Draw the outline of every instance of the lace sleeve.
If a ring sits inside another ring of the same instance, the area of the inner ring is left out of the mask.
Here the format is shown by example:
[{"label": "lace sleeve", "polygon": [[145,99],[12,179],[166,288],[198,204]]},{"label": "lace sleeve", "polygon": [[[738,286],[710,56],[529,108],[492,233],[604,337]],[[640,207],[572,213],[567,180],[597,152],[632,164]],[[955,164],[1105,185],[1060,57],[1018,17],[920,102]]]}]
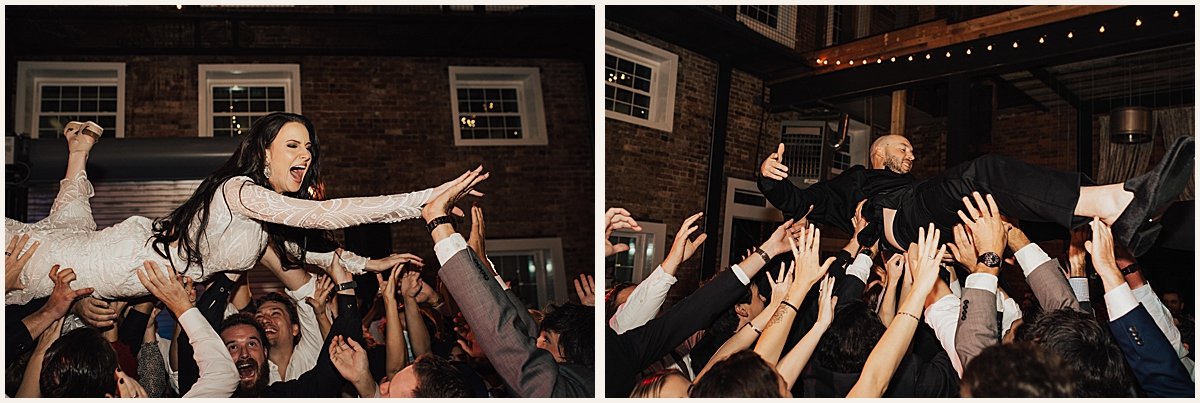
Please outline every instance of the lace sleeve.
[{"label": "lace sleeve", "polygon": [[[354,275],[364,274],[365,270],[365,265],[369,259],[344,250],[340,255],[334,252],[322,252],[306,251],[305,258],[306,263],[318,266],[327,272],[335,257],[340,259],[340,262],[345,270]],[[298,245],[290,241],[285,243],[286,251],[293,256],[299,256],[300,250]]]},{"label": "lace sleeve", "polygon": [[419,216],[422,207],[432,196],[433,188],[410,193],[369,197],[356,197],[317,201],[297,199],[282,195],[254,183],[245,177],[236,177],[223,184],[224,196],[231,212],[257,220],[297,227],[331,230],[369,223],[392,223]]}]

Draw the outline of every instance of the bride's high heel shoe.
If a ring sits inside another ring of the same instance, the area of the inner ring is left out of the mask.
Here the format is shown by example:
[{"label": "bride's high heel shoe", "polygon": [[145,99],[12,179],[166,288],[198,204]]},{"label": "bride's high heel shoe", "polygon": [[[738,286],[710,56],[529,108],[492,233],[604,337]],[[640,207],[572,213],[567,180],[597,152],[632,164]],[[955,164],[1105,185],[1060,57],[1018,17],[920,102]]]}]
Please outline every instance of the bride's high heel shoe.
[{"label": "bride's high heel shoe", "polygon": [[101,126],[91,121],[84,122],[72,121],[66,124],[64,128],[64,134],[70,141],[75,136],[80,134],[90,136],[93,140],[94,143],[99,141],[104,130]]}]

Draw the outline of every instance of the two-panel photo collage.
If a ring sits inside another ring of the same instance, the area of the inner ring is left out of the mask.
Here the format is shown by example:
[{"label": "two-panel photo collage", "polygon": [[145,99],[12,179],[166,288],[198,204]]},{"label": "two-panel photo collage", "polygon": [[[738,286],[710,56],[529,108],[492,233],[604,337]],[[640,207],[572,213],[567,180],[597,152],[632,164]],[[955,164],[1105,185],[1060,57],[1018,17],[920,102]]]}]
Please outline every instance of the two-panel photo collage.
[{"label": "two-panel photo collage", "polygon": [[267,4],[97,5],[5,4],[4,396],[10,398],[845,398],[1194,398],[1196,271],[1195,216],[1196,5],[900,4],[636,5],[594,1],[562,5],[466,4]]}]

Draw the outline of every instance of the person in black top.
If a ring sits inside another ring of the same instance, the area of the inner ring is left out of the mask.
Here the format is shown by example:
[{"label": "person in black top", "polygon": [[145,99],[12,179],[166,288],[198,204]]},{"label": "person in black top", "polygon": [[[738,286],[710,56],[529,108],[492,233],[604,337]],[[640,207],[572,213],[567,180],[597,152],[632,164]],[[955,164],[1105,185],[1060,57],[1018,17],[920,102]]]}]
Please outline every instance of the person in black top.
[{"label": "person in black top", "polygon": [[990,154],[952,168],[930,179],[916,180],[909,172],[915,159],[911,144],[901,136],[885,135],[875,141],[870,150],[871,169],[856,165],[837,176],[802,189],[786,181],[788,167],[782,163],[784,144],[761,164],[758,187],[771,203],[789,217],[807,216],[810,221],[833,226],[850,234],[852,226],[850,221],[859,202],[867,199],[863,214],[872,224],[860,235],[860,243],[866,247],[883,237],[885,245],[898,253],[916,239],[917,229],[932,221],[942,232],[941,243],[951,242],[952,227],[962,221],[959,215],[963,197],[976,192],[993,195],[1005,216],[1025,221],[1049,222],[1072,228],[1085,224],[1094,216],[1113,226],[1115,239],[1137,255],[1145,253],[1154,242],[1162,226],[1151,218],[1157,211],[1170,204],[1187,185],[1194,160],[1194,137],[1184,137],[1176,141],[1152,171],[1122,183],[1097,186],[1084,174],[1037,167],[1014,159]]}]

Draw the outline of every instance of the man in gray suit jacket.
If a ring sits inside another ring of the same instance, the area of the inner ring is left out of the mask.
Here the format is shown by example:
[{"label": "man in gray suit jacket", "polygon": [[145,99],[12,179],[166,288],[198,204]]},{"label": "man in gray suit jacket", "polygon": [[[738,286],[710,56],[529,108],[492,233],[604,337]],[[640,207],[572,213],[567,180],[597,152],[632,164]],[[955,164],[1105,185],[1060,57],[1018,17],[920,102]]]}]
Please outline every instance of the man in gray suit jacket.
[{"label": "man in gray suit jacket", "polygon": [[[591,357],[562,356],[559,362],[551,352],[537,347],[539,332],[536,324],[516,297],[503,290],[490,271],[470,249],[462,236],[454,231],[453,222],[449,217],[458,199],[468,194],[479,194],[471,189],[488,176],[477,169],[464,175],[450,188],[427,203],[422,212],[434,242],[434,248],[441,265],[439,276],[454,298],[487,358],[517,397],[594,397],[594,370]],[[571,343],[562,336],[555,343],[551,343],[550,348],[563,352],[559,345]],[[591,330],[580,332],[583,337],[595,338]],[[592,313],[585,313],[588,324],[594,322]]]}]

